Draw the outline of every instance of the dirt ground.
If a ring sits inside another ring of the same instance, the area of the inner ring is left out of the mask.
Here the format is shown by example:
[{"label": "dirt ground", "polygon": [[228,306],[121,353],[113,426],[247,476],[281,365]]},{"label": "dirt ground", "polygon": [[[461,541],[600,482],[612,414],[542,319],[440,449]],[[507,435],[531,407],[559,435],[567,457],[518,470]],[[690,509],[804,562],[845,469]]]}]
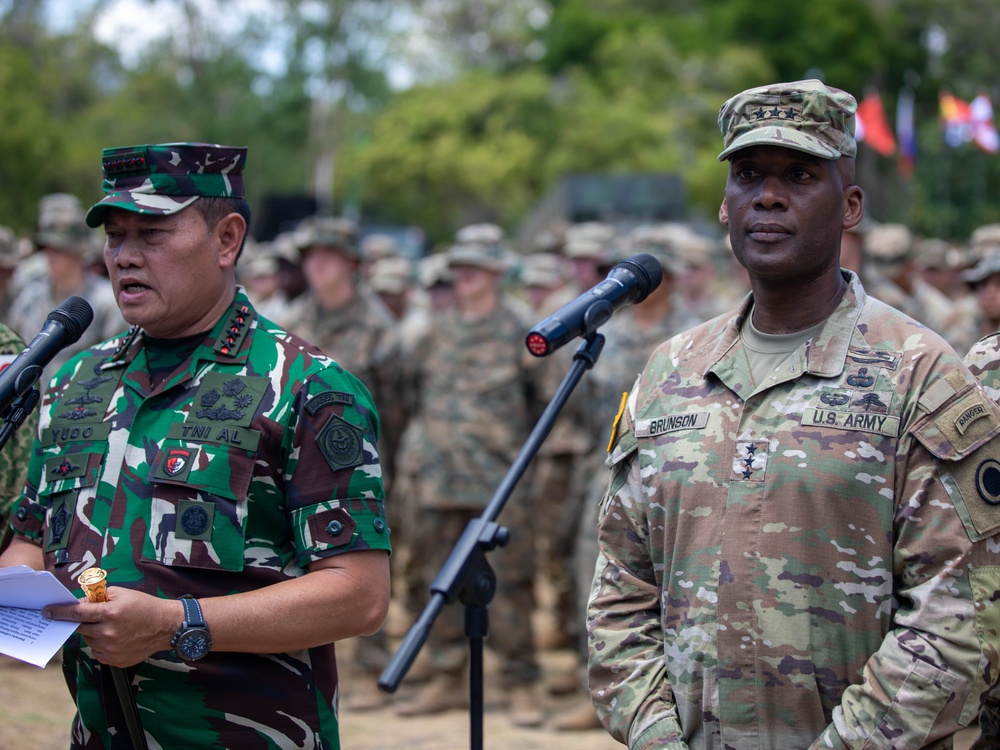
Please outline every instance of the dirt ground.
[{"label": "dirt ground", "polygon": [[[43,670],[0,656],[0,750],[67,750],[69,743],[69,727],[74,711],[58,665],[54,663]],[[416,689],[404,681],[386,708],[354,714],[344,705],[341,710],[341,744],[347,750],[458,750],[470,747],[470,728],[468,711],[453,711],[435,716],[403,718],[396,715],[392,703],[404,699]],[[517,748],[521,750],[611,750],[623,748],[602,730],[567,733],[560,733],[548,728],[524,729],[512,726],[499,706],[501,696],[487,683],[484,725],[484,748]],[[546,713],[553,717],[577,705],[574,698],[556,698],[539,691]],[[542,659],[547,671],[572,667],[573,655],[569,652],[545,652]],[[489,657],[487,663],[487,680],[491,670]]]},{"label": "dirt ground", "polygon": [[[0,656],[0,750],[67,750],[69,743],[69,725],[74,711],[59,666],[51,665],[43,670]],[[380,710],[353,714],[347,709],[342,710],[342,746],[348,750],[458,750],[470,747],[468,711],[454,711],[436,716],[409,718],[398,717],[391,704]],[[512,726],[497,705],[497,694],[487,684],[484,726],[484,748],[517,748],[521,750],[612,750],[623,748],[602,730],[566,733],[547,728],[525,729]],[[574,657],[568,652],[545,652],[541,658],[547,673],[570,667]],[[554,716],[576,705],[575,698],[554,698],[541,691],[540,696],[547,714]],[[967,750],[974,734],[968,731],[961,734],[956,744],[956,750]],[[405,679],[395,698],[402,699],[415,688],[407,686]]]}]

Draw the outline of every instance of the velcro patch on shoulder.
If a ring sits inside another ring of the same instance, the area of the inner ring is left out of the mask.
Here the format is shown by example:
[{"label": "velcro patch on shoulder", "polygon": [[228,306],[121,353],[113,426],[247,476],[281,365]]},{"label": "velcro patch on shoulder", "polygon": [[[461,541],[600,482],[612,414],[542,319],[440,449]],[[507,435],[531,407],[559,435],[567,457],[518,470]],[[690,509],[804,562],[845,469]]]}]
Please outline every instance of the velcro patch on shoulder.
[{"label": "velcro patch on shoulder", "polygon": [[988,445],[981,448],[969,457],[945,468],[952,477],[961,497],[952,496],[966,525],[971,539],[979,540],[996,532],[1000,527],[1000,461],[995,457],[997,452]]},{"label": "velcro patch on shoulder", "polygon": [[332,415],[328,420],[317,436],[317,446],[330,467],[334,472],[359,466],[364,462],[363,439],[363,431],[337,415]]},{"label": "velcro patch on shoulder", "polygon": [[914,430],[914,434],[927,449],[939,459],[956,460],[970,453],[1000,433],[1000,421],[997,416],[996,408],[980,388],[974,386],[959,398],[922,421]]}]

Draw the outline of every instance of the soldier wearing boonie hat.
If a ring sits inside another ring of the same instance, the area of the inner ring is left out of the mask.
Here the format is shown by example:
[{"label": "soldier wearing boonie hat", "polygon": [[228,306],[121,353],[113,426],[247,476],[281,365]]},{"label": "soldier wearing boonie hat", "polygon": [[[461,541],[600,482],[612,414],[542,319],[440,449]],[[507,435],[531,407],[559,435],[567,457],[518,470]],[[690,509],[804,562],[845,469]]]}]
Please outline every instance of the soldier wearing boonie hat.
[{"label": "soldier wearing boonie hat", "polygon": [[[669,339],[655,349],[613,420],[587,623],[591,698],[601,720],[617,740],[635,748],[851,747],[878,744],[909,748],[943,746],[974,718],[1000,670],[999,651],[981,635],[983,612],[996,613],[1000,486],[986,478],[995,469],[1000,411],[943,337],[869,294],[855,273],[840,267],[841,235],[864,218],[864,193],[855,181],[854,97],[813,80],[751,88],[724,103],[719,118],[727,176],[719,217],[750,280],[750,293],[732,310]],[[874,573],[880,582],[878,595],[864,595]],[[947,595],[929,594],[947,579]],[[1000,373],[995,341],[991,358]]]},{"label": "soldier wearing boonie hat", "polygon": [[[118,302],[133,327],[74,356],[52,377],[40,407],[40,433],[11,523],[13,539],[0,564],[24,563],[50,572],[79,597],[80,559],[106,570],[110,604],[80,602],[51,607],[51,618],[83,623],[63,646],[63,670],[77,709],[72,730],[80,745],[208,748],[288,745],[289,737],[310,738],[317,745],[339,747],[336,707],[340,691],[334,641],[376,631],[388,613],[390,544],[378,450],[379,419],[370,394],[341,364],[259,314],[236,279],[237,260],[245,240],[249,216],[241,177],[247,149],[196,143],[105,149],[102,167],[106,197],[86,214],[90,225],[105,227],[104,254]],[[127,661],[126,699],[109,682],[90,677]],[[107,628],[116,597],[127,605],[116,608],[121,628]],[[327,577],[331,567],[350,572],[351,584]],[[352,616],[333,619],[315,615],[343,606]]]}]

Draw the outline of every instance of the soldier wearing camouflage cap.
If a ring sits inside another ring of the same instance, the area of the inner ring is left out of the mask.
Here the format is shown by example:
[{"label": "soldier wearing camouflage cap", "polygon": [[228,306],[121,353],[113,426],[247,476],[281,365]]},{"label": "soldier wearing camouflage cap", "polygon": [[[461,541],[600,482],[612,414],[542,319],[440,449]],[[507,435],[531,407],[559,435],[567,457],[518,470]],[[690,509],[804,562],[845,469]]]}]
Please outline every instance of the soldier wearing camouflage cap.
[{"label": "soldier wearing camouflage cap", "polygon": [[46,274],[29,277],[12,302],[6,322],[26,340],[33,338],[43,327],[50,312],[68,298],[76,296],[87,300],[94,312],[94,318],[78,341],[60,351],[45,369],[42,382],[75,354],[125,330],[127,326],[118,308],[108,280],[90,270],[94,246],[97,241],[94,231],[86,225],[84,208],[76,196],[64,192],[43,196],[38,207],[38,229],[33,238],[35,249],[43,255]]},{"label": "soldier wearing camouflage cap", "polygon": [[[361,270],[362,258],[357,221],[345,217],[315,216],[302,221],[293,234],[308,288],[288,305],[279,323],[314,344],[363,382],[378,406],[382,430],[378,447],[386,493],[391,493],[396,449],[406,419],[404,405],[399,396],[401,372],[398,340],[394,334],[396,321],[391,312],[363,280]],[[387,695],[377,689],[377,679],[391,656],[382,631],[371,637],[353,640],[351,657],[343,662],[357,677],[345,685],[343,692],[346,707],[355,711],[375,709],[387,700]]]},{"label": "soldier wearing camouflage cap", "polygon": [[10,228],[0,225],[0,320],[9,320],[9,312],[14,296],[14,290],[11,286],[11,282],[17,270],[20,259],[18,238]]},{"label": "soldier wearing camouflage cap", "polygon": [[[503,279],[510,266],[510,254],[501,228],[490,223],[461,228],[446,255],[454,276],[455,305],[439,314],[407,359],[409,368],[405,381],[412,389],[413,416],[402,442],[399,465],[412,515],[418,519],[409,538],[425,592],[469,521],[480,514],[513,461],[530,430],[529,416],[534,412],[534,377],[523,339],[530,323],[503,290]],[[526,499],[527,481],[522,483],[507,502],[503,517],[512,530],[510,544],[496,550],[494,562],[501,593],[491,604],[489,644],[500,657],[501,683],[510,705],[508,715],[515,724],[535,726],[543,720],[534,690],[540,675],[531,626],[535,564],[533,526]],[[464,677],[469,654],[460,606],[444,609],[425,645],[435,667],[434,679],[398,711],[404,716],[418,716],[466,706],[468,693]]]},{"label": "soldier wearing camouflage cap", "polygon": [[603,279],[600,267],[608,261],[608,256],[618,233],[611,224],[591,221],[574,224],[566,229],[562,252],[569,260],[577,294],[581,294],[597,284]]},{"label": "soldier wearing camouflage cap", "polygon": [[118,303],[131,330],[78,354],[56,373],[44,397],[26,484],[11,521],[15,537],[0,562],[48,570],[80,597],[79,574],[95,565],[107,572],[109,602],[51,606],[49,617],[82,623],[63,648],[63,670],[77,706],[71,745],[80,749],[118,747],[130,735],[106,666],[124,667],[150,748],[325,747],[338,747],[338,681],[333,642],[375,631],[387,614],[389,529],[386,524],[377,443],[380,422],[369,394],[358,380],[314,346],[258,315],[234,275],[251,214],[242,190],[246,149],[198,143],[172,143],[104,150],[105,198],[87,212],[89,224],[105,228],[105,258]]},{"label": "soldier wearing camouflage cap", "polygon": [[863,219],[864,197],[854,180],[854,97],[812,79],[747,90],[724,103],[719,117],[728,176],[719,218],[727,226],[734,255],[748,271],[752,290],[736,310],[669,339],[655,350],[624,404],[609,447],[610,482],[600,510],[598,557],[589,611],[591,697],[606,728],[630,748],[755,748],[950,747],[952,734],[973,721],[1000,667],[994,635],[1000,627],[1000,606],[995,597],[1000,544],[1000,495],[992,483],[1000,412],[943,338],[867,294],[856,275],[839,267],[840,234]]}]

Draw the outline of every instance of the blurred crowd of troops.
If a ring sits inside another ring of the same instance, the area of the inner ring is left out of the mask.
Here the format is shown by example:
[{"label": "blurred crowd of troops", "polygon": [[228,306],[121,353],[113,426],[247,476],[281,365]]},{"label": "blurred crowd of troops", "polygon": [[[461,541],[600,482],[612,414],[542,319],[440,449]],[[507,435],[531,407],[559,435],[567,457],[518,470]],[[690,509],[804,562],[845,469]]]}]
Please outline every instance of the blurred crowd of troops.
[{"label": "blurred crowd of troops", "polygon": [[[390,234],[362,234],[354,220],[314,216],[267,242],[248,241],[238,266],[238,278],[260,315],[311,342],[359,378],[373,394],[381,419],[381,453],[394,546],[394,590],[405,625],[419,614],[428,599],[428,588],[466,524],[485,507],[571,365],[577,341],[542,360],[531,357],[523,343],[529,328],[602,280],[614,264],[639,252],[654,255],[664,270],[663,282],[640,304],[620,309],[601,330],[607,341],[596,365],[584,378],[499,518],[511,531],[511,543],[490,555],[500,582],[491,612],[490,644],[497,652],[511,720],[527,727],[544,723],[538,691],[579,695],[579,710],[564,712],[555,721],[560,730],[598,726],[584,683],[583,614],[596,556],[596,509],[606,484],[603,456],[622,400],[654,348],[667,338],[735,307],[749,289],[745,272],[733,259],[726,238],[677,222],[621,227],[599,222],[552,225],[535,237],[532,247],[517,252],[498,225],[483,223],[462,227],[451,241],[415,259]],[[963,356],[980,337],[1000,329],[1000,224],[980,227],[963,243],[918,236],[904,225],[868,223],[843,235],[841,265],[858,273],[867,291],[939,333]],[[77,344],[61,352],[45,373],[49,376],[72,354],[125,330],[103,264],[103,235],[86,227],[81,201],[69,194],[53,194],[40,201],[37,233],[23,238],[0,226],[0,320],[27,341],[40,331],[49,312],[70,296],[84,297],[95,310],[94,321]],[[421,687],[396,709],[404,716],[431,713],[464,706],[466,657],[461,608],[447,607],[407,680]],[[384,633],[354,643],[343,690],[347,710],[364,711],[390,700],[374,686],[391,653]],[[539,648],[576,648],[579,666],[564,675],[543,675],[536,655]],[[532,628],[538,582],[544,580],[553,604],[543,618],[545,633]]]}]

